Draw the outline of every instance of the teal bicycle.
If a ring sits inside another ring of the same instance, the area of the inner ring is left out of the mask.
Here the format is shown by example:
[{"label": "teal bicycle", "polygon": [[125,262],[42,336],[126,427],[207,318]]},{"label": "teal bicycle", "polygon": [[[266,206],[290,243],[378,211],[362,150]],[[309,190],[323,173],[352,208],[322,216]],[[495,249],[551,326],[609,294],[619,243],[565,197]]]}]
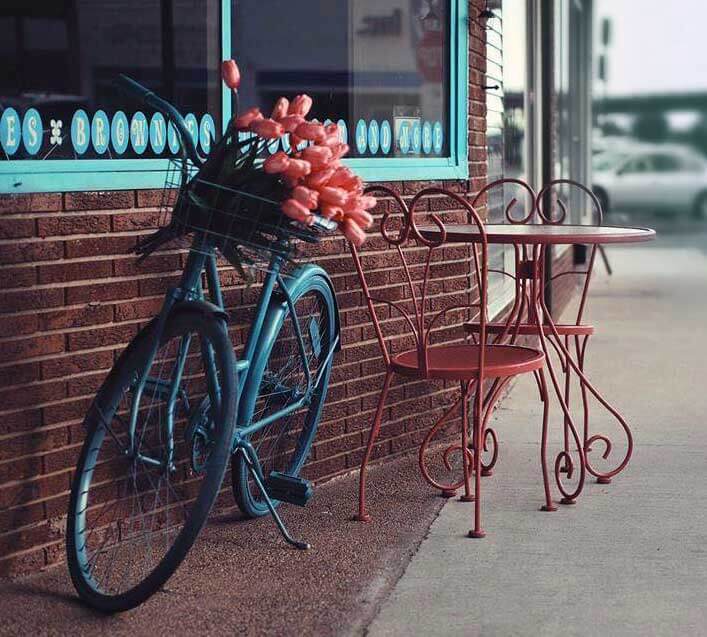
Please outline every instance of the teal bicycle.
[{"label": "teal bicycle", "polygon": [[[276,509],[281,501],[304,505],[312,494],[311,483],[299,476],[314,439],[326,396],[334,353],[339,347],[339,319],[333,286],[325,270],[313,264],[293,266],[294,240],[316,242],[337,225],[316,215],[312,225],[304,227],[284,217],[257,183],[233,187],[209,178],[208,162],[200,156],[182,117],[172,105],[130,79],[122,77],[123,89],[166,117],[178,135],[182,148],[179,160],[172,163],[165,187],[165,208],[170,211],[172,221],[140,244],[137,251],[144,256],[176,237],[188,235],[193,239],[179,284],[167,292],[162,309],[122,353],[97,394],[85,418],[86,437],[73,480],[67,526],[67,555],[71,578],[82,600],[102,612],[124,611],[140,604],[164,584],[184,559],[216,502],[225,506],[230,495],[222,487],[230,458],[233,496],[246,517],[271,514],[286,541],[300,549],[309,545],[291,538]],[[235,267],[264,258],[262,283],[254,310],[242,331],[247,333],[241,353],[236,358],[217,267],[217,252]],[[244,162],[256,154],[243,151]]]}]

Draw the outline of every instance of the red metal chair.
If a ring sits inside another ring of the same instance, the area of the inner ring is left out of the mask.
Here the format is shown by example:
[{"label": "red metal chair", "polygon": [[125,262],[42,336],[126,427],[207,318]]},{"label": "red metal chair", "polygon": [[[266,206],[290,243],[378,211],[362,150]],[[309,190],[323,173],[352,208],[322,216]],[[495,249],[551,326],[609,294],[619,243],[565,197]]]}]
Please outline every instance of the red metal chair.
[{"label": "red metal chair", "polygon": [[[590,282],[597,253],[602,247],[596,243],[589,247],[584,268],[574,268],[554,274],[545,284],[549,285],[561,277],[577,276],[581,290],[577,310],[571,321],[543,327],[543,331],[558,356],[564,378],[564,401],[569,409],[573,368],[568,358],[573,343],[576,363],[583,374],[589,338],[595,333],[595,327],[584,320]],[[520,180],[508,178],[490,183],[475,196],[471,203],[475,207],[490,190],[507,185],[515,186],[527,194],[532,201],[532,206],[520,216],[514,216],[513,209],[518,202],[516,198],[512,199],[505,209],[506,222],[516,224],[540,223],[550,225],[564,224],[568,219],[568,207],[556,189],[564,187],[578,189],[591,200],[593,209],[592,224],[602,226],[603,215],[600,203],[592,191],[580,183],[570,179],[557,179],[550,182],[536,195],[528,184]],[[532,311],[527,285],[521,276],[506,271],[493,271],[513,278],[515,285],[514,302],[505,320],[488,323],[484,328],[486,334],[494,337],[493,343],[515,342],[518,336],[536,336],[538,327],[531,322],[526,322],[527,312]],[[612,443],[605,434],[590,435],[590,414],[587,385],[579,382],[583,412],[583,448],[586,470],[596,477],[599,483],[610,483],[612,477],[622,471],[629,462],[633,447],[633,441],[630,429],[620,414],[610,409],[625,433],[627,441],[627,450],[621,461],[612,471],[601,471],[591,464],[589,453],[595,443],[602,442],[604,448],[603,459],[607,459],[612,450]],[[570,453],[570,423],[566,414],[564,420],[564,462],[559,471],[572,474],[572,463]],[[527,262],[529,254],[525,253],[526,247],[514,246],[516,265]],[[478,322],[467,322],[465,329],[476,338],[481,329]],[[564,503],[573,503],[573,495],[565,492]]]},{"label": "red metal chair", "polygon": [[[370,286],[364,265],[368,255],[351,246],[351,251],[362,289],[382,352],[386,373],[360,470],[358,521],[371,520],[366,508],[366,470],[381,424],[383,410],[392,379],[396,374],[410,378],[454,380],[460,383],[460,396],[429,431],[434,432],[461,405],[461,442],[448,448],[444,457],[454,450],[461,452],[463,476],[458,483],[443,486],[432,479],[425,467],[424,450],[429,434],[420,449],[420,466],[424,477],[434,486],[448,493],[464,486],[463,500],[475,502],[474,528],[468,533],[472,537],[482,537],[480,477],[482,473],[481,452],[484,446],[486,423],[503,388],[515,375],[534,372],[544,404],[541,459],[545,491],[545,509],[553,510],[545,461],[545,443],[547,436],[547,390],[543,374],[544,354],[538,350],[514,345],[482,345],[463,342],[453,344],[433,343],[435,331],[440,328],[441,320],[451,312],[472,309],[479,314],[479,343],[485,343],[486,332],[488,248],[483,224],[473,207],[459,195],[440,188],[427,188],[417,193],[407,205],[397,193],[384,186],[371,186],[367,191],[392,199],[380,222],[380,238],[370,240],[371,260],[381,269],[381,254],[387,255],[384,267],[397,266],[403,274],[400,286],[377,282],[377,287]],[[430,214],[430,220],[438,230],[436,239],[427,238],[420,233],[415,221],[415,211],[426,198],[443,195],[454,200],[467,211],[470,222],[478,226],[483,241],[472,248],[475,280],[478,301],[470,304],[473,285],[462,295],[466,297],[440,306],[440,299],[430,299],[430,267],[446,245],[446,229],[438,215]],[[391,350],[390,339],[401,336],[400,323],[414,346],[396,354]],[[469,403],[473,390],[472,441],[469,445]],[[492,381],[492,389],[485,394],[483,387],[485,381]],[[387,338],[384,331],[388,326],[393,328]],[[473,493],[471,486],[472,475],[474,480]],[[403,320],[390,320],[398,316]]]}]

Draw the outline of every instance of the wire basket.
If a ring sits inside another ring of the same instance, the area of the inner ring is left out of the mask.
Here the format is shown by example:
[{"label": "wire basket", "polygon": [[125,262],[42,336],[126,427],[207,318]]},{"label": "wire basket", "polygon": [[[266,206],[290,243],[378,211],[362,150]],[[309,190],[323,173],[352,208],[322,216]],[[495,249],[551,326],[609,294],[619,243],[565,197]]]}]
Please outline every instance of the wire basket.
[{"label": "wire basket", "polygon": [[[237,250],[241,259],[249,265],[258,265],[257,261],[268,264],[274,253],[290,259],[296,254],[296,240],[312,243],[318,242],[323,235],[322,231],[293,221],[282,212],[280,206],[287,193],[285,187],[276,176],[267,174],[260,170],[249,171],[247,178],[243,183],[225,185],[202,177],[187,160],[173,158],[169,163],[160,208],[160,231],[144,241],[139,250],[143,255],[153,251],[160,245],[178,237],[199,233],[203,238],[204,249],[210,251],[215,247],[227,256]],[[197,244],[191,249],[199,249]]]}]

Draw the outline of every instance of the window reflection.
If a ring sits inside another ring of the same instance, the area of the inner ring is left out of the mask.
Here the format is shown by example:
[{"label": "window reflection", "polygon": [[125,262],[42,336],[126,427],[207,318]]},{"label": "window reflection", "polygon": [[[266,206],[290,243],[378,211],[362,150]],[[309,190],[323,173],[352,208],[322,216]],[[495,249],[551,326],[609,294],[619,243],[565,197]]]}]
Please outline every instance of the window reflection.
[{"label": "window reflection", "polygon": [[208,133],[220,130],[220,82],[218,76],[218,62],[220,58],[220,0],[4,0],[0,6],[0,66],[5,70],[0,76],[0,142],[2,159],[84,159],[150,157],[166,156],[172,147],[161,122],[153,119],[153,113],[119,94],[112,86],[118,73],[125,73],[176,102],[185,114],[190,113],[195,137],[208,145]]},{"label": "window reflection", "polygon": [[351,148],[350,157],[416,157],[448,155],[449,0],[354,0],[331,2],[304,0],[294,3],[287,0],[236,0],[233,4],[233,46],[235,55],[241,63],[244,78],[241,94],[242,103],[269,109],[279,95],[306,92],[315,99],[313,117],[338,122]]}]

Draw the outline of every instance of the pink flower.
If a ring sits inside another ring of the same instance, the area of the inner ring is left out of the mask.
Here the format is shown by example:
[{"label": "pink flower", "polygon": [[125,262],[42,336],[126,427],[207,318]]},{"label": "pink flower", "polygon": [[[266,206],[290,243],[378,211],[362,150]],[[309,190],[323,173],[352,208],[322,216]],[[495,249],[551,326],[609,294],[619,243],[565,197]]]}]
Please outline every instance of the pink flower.
[{"label": "pink flower", "polygon": [[249,126],[249,130],[264,139],[279,139],[284,133],[283,127],[277,122],[271,119],[255,119]]},{"label": "pink flower", "polygon": [[339,222],[344,220],[344,212],[341,207],[328,204],[323,204],[321,207],[321,212],[323,217]]},{"label": "pink flower", "polygon": [[322,143],[326,146],[336,146],[341,142],[339,128],[337,124],[333,123],[325,126],[325,132],[326,136]]},{"label": "pink flower", "polygon": [[285,131],[289,133],[293,133],[298,126],[305,121],[303,117],[299,115],[287,115],[280,118],[276,118],[283,127]]},{"label": "pink flower", "polygon": [[345,167],[341,167],[336,169],[328,184],[329,185],[337,187],[342,187],[348,190],[347,186],[355,176],[349,168]]},{"label": "pink flower", "polygon": [[252,122],[258,120],[263,119],[263,115],[259,109],[254,107],[245,112],[236,119],[235,124],[236,129],[241,130],[248,129]]},{"label": "pink flower", "polygon": [[348,240],[356,247],[360,247],[366,240],[366,233],[354,220],[347,218],[339,225]]},{"label": "pink flower", "polygon": [[311,188],[319,189],[326,185],[335,172],[334,169],[329,168],[324,170],[317,171],[313,173],[308,177],[306,181],[306,185]]},{"label": "pink flower", "polygon": [[305,117],[309,112],[313,104],[312,98],[305,94],[295,96],[289,106],[288,114],[293,115],[298,115]]},{"label": "pink flower", "polygon": [[285,173],[289,177],[297,179],[307,176],[311,173],[311,165],[308,161],[297,159],[289,159],[289,165]]},{"label": "pink flower", "polygon": [[359,207],[364,210],[369,210],[376,206],[377,202],[377,198],[370,196],[360,196],[358,199]]},{"label": "pink flower", "polygon": [[348,194],[344,189],[327,186],[324,186],[319,190],[320,194],[320,200],[323,202],[338,206],[343,206],[347,201]]},{"label": "pink flower", "polygon": [[357,225],[363,229],[369,229],[373,224],[373,218],[368,212],[364,210],[356,209],[357,210],[350,211],[346,213],[345,218],[354,221]]},{"label": "pink flower", "polygon": [[330,149],[324,146],[313,146],[305,148],[302,152],[302,158],[310,162],[315,170],[326,167],[332,158],[332,153]]},{"label": "pink flower", "polygon": [[277,101],[273,109],[271,116],[272,120],[280,120],[286,116],[288,112],[289,102],[286,97],[280,97]]},{"label": "pink flower", "polygon": [[237,90],[239,87],[241,79],[240,71],[235,61],[231,59],[222,62],[221,67],[222,78],[225,84],[232,90]]},{"label": "pink flower", "polygon": [[339,143],[331,147],[334,159],[339,159],[348,153],[350,148],[347,144]]},{"label": "pink flower", "polygon": [[264,172],[271,174],[284,173],[288,168],[291,161],[287,154],[282,151],[279,151],[266,159],[263,164],[263,168]]},{"label": "pink flower", "polygon": [[315,210],[318,205],[319,195],[317,191],[308,188],[301,185],[294,188],[292,192],[292,197],[305,206],[310,210]]},{"label": "pink flower", "polygon": [[286,215],[294,220],[302,223],[306,223],[311,220],[312,216],[307,208],[299,202],[294,199],[287,199],[282,203],[281,208]]},{"label": "pink flower", "polygon": [[318,142],[325,140],[326,135],[324,131],[324,127],[320,124],[313,122],[306,122],[306,121],[297,126],[295,132],[297,136],[303,139]]}]

